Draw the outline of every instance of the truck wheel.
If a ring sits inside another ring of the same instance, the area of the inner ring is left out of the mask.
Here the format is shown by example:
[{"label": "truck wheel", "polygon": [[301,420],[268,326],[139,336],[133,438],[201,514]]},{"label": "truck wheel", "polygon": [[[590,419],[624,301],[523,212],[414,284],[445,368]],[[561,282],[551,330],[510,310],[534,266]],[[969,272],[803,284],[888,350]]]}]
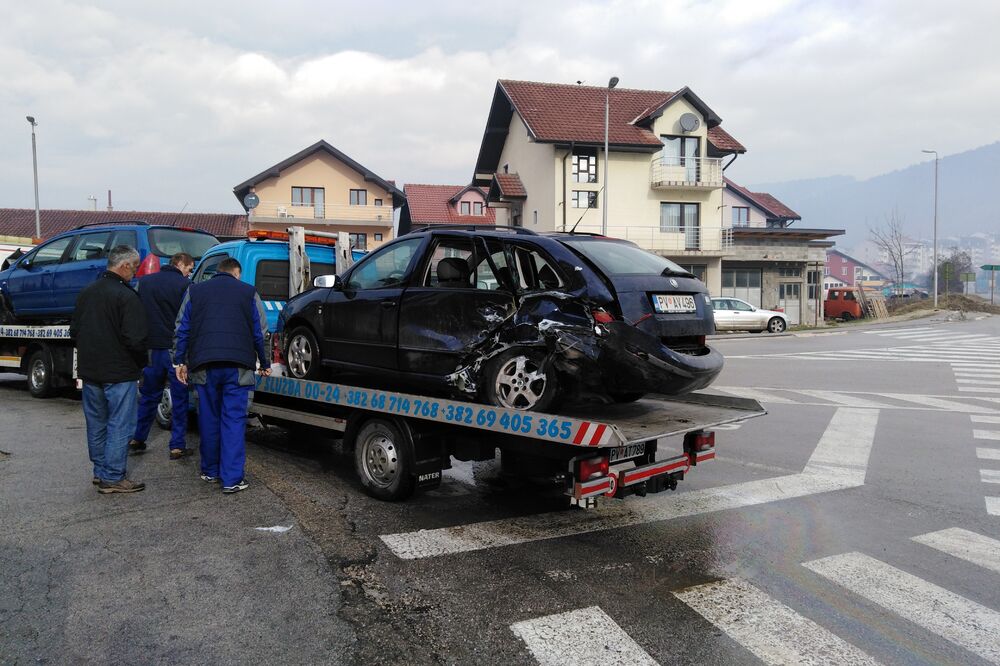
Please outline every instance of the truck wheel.
[{"label": "truck wheel", "polygon": [[170,430],[172,422],[172,401],[169,386],[164,389],[155,413],[155,419],[158,426],[164,430]]},{"label": "truck wheel", "polygon": [[294,378],[314,380],[318,379],[321,373],[322,361],[319,351],[319,347],[315,336],[309,328],[302,326],[293,330],[289,336],[287,346],[285,350],[285,356],[289,371]]},{"label": "truck wheel", "polygon": [[841,318],[843,321],[848,322],[853,320],[856,318],[849,312],[846,312],[846,311],[842,313]]},{"label": "truck wheel", "polygon": [[355,467],[365,492],[378,499],[393,501],[403,500],[413,494],[415,486],[415,479],[413,473],[415,462],[413,443],[408,434],[403,432],[391,420],[374,418],[365,422],[358,431],[354,439],[354,451]]},{"label": "truck wheel", "polygon": [[30,357],[28,363],[28,386],[30,394],[36,398],[48,398],[54,393],[54,382],[52,362],[50,354],[44,350],[37,350]]},{"label": "truck wheel", "polygon": [[773,317],[769,322],[767,328],[772,333],[781,333],[785,331],[786,327],[785,322],[779,317]]},{"label": "truck wheel", "polygon": [[552,365],[544,363],[544,355],[536,350],[521,348],[511,348],[497,355],[489,361],[482,376],[485,401],[489,404],[509,409],[546,411],[552,405],[558,392],[558,385],[555,370]]}]

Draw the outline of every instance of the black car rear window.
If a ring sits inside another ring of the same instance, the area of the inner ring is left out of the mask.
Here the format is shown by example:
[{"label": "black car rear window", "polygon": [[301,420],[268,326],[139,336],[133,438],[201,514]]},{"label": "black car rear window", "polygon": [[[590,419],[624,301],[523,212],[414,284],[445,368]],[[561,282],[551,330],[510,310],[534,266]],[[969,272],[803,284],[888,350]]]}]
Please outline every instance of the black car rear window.
[{"label": "black car rear window", "polygon": [[152,253],[160,257],[170,257],[179,252],[185,252],[189,254],[196,260],[200,259],[209,249],[219,243],[218,239],[207,233],[167,228],[153,228],[148,231],[148,240]]},{"label": "black car rear window", "polygon": [[635,245],[627,242],[593,239],[570,239],[563,242],[592,261],[607,275],[659,275],[665,272],[680,275],[689,275],[691,274],[670,260],[642,249]]}]

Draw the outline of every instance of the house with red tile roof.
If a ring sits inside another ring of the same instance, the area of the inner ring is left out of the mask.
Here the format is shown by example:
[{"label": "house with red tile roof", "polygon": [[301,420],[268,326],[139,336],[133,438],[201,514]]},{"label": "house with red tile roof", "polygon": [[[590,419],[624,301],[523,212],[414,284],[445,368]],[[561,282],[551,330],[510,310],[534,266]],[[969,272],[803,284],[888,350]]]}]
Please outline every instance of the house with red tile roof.
[{"label": "house with red tile roof", "polygon": [[[721,288],[721,260],[733,245],[729,221],[723,214],[724,166],[747,149],[721,126],[721,118],[689,88],[667,91],[498,80],[474,172],[474,183],[488,189],[489,206],[497,209],[497,223],[543,231],[566,230],[601,233],[606,212],[608,235],[629,239],[643,247],[684,264],[698,263],[705,266],[704,279],[714,294]],[[608,154],[604,153],[606,107],[608,111]]]},{"label": "house with red tile roof", "polygon": [[486,189],[471,185],[444,185],[408,184],[403,187],[406,200],[401,210],[398,232],[403,235],[413,228],[431,225],[495,225],[495,209],[486,206]]},{"label": "house with red tile roof", "polygon": [[[41,209],[40,214],[41,241],[83,225],[111,222],[143,221],[149,224],[192,228],[206,231],[223,240],[239,238],[245,238],[248,230],[248,223],[246,214],[210,213],[178,213],[155,211],[106,211]],[[0,236],[33,237],[35,232],[35,209],[0,209]]]},{"label": "house with red tile roof", "polygon": [[394,212],[403,206],[405,196],[392,180],[383,178],[324,140],[320,140],[235,186],[232,191],[247,212],[252,229],[283,230],[292,224],[312,230],[334,233],[343,231],[349,233],[354,248],[370,250],[393,238]]}]

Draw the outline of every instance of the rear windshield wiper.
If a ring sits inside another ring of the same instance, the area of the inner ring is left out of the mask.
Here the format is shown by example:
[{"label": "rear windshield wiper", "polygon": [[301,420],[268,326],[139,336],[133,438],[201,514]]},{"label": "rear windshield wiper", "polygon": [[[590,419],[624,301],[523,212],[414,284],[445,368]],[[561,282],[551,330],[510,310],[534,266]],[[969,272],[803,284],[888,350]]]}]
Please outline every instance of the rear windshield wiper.
[{"label": "rear windshield wiper", "polygon": [[690,278],[696,277],[691,273],[687,271],[678,271],[667,267],[662,271],[661,276],[678,276]]}]

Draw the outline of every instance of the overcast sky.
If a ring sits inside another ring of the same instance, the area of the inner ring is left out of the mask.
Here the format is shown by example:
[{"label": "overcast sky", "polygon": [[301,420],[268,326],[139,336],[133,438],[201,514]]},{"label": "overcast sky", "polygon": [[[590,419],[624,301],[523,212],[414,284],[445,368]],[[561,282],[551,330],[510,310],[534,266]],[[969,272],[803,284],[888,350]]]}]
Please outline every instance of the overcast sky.
[{"label": "overcast sky", "polygon": [[401,183],[464,183],[470,180],[497,78],[603,85],[614,74],[624,87],[674,90],[687,84],[723,118],[723,126],[749,148],[727,172],[740,182],[757,183],[844,174],[864,178],[920,162],[922,147],[953,154],[1000,139],[1000,1],[789,1],[769,0],[610,2],[452,2],[186,0],[158,3],[38,1],[7,5],[0,35],[0,207],[33,207],[29,113],[37,118],[40,195],[42,208],[86,208],[91,194],[104,206],[109,187],[118,210],[241,212],[231,188],[322,137],[380,175]]}]

